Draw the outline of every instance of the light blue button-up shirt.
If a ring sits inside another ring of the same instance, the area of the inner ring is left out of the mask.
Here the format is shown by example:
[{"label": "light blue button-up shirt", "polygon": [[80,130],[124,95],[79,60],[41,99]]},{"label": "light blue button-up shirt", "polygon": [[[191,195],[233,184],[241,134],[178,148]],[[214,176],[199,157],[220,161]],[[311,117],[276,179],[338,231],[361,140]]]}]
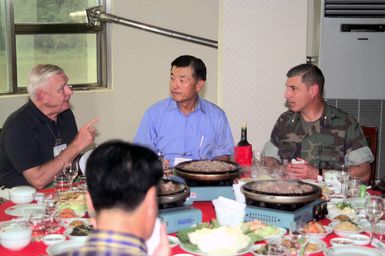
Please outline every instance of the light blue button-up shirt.
[{"label": "light blue button-up shirt", "polygon": [[150,148],[156,152],[161,152],[173,167],[175,158],[186,158],[194,160],[205,159],[211,159],[220,156],[233,154],[234,142],[228,120],[224,111],[214,104],[204,99],[198,98],[197,108],[193,112],[186,116],[178,109],[177,104],[171,97],[153,104],[145,113],[134,139],[135,143],[141,144]]}]

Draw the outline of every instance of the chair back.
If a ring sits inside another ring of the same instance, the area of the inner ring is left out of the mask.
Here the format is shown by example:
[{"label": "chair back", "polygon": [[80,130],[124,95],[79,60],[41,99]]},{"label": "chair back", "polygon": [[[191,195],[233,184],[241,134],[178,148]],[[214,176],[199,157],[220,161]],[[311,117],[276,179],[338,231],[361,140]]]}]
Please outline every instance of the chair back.
[{"label": "chair back", "polygon": [[362,126],[363,132],[365,136],[369,147],[374,157],[374,161],[370,164],[371,172],[370,178],[369,181],[369,185],[373,185],[374,183],[376,171],[377,154],[378,134],[378,128],[373,126]]}]

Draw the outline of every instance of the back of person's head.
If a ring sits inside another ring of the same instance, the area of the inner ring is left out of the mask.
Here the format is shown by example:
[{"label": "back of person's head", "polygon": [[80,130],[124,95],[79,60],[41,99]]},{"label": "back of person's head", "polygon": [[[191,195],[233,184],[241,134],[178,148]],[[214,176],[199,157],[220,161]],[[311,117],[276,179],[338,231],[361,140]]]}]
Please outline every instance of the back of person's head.
[{"label": "back of person's head", "polygon": [[162,169],[162,165],[158,159],[157,155],[151,150],[141,146],[118,140],[114,140],[103,143],[92,152],[87,161],[86,168],[86,174],[88,190],[94,207],[97,213],[104,209],[111,209],[115,208],[130,212],[136,209],[144,199],[148,190],[152,187],[158,184],[163,174]]},{"label": "back of person's head", "polygon": [[296,66],[292,68],[287,72],[287,76],[288,78],[296,76],[302,76],[302,82],[307,85],[312,85],[316,84],[319,86],[320,94],[321,96],[323,93],[325,79],[322,72],[316,65],[310,64],[304,63],[306,64],[301,64]]},{"label": "back of person's head", "polygon": [[171,64],[171,69],[173,66],[178,67],[187,67],[191,66],[191,67],[193,71],[193,77],[198,80],[201,80],[206,81],[206,73],[207,73],[205,64],[202,60],[193,56],[187,55],[182,55],[175,59]]},{"label": "back of person's head", "polygon": [[35,66],[34,66],[30,72],[28,80],[27,90],[31,98],[34,99],[36,98],[36,91],[37,89],[47,85],[46,82],[48,79],[58,74],[64,73],[64,70],[58,66],[51,64],[39,64]]}]

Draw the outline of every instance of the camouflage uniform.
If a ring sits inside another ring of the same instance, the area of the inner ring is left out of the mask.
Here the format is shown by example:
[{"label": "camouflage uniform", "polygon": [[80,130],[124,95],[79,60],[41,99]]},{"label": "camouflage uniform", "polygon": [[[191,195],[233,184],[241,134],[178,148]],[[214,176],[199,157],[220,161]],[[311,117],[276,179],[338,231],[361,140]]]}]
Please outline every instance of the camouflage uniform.
[{"label": "camouflage uniform", "polygon": [[[355,119],[344,112],[325,103],[324,111],[320,119],[316,121],[307,131],[304,131],[301,121],[300,114],[290,111],[283,113],[278,119],[272,132],[270,142],[276,147],[275,151],[280,159],[292,159],[297,157],[301,157],[317,168],[322,169],[335,169],[337,164],[357,165],[364,162],[369,162],[373,161],[373,156],[368,147],[365,137],[359,124]],[[264,152],[268,156],[272,156],[271,152]]]}]

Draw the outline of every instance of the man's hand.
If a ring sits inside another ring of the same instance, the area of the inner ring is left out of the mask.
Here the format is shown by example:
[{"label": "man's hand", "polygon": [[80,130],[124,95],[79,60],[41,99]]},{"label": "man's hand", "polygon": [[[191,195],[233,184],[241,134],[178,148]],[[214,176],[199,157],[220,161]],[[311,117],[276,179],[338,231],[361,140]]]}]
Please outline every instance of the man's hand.
[{"label": "man's hand", "polygon": [[93,143],[97,134],[97,130],[94,126],[99,120],[98,118],[94,118],[79,129],[79,131],[73,142],[78,147],[79,151],[81,151],[85,149],[85,148]]},{"label": "man's hand", "polygon": [[317,180],[319,172],[319,170],[313,166],[303,159],[299,158],[296,159],[296,163],[288,163],[286,169],[289,177],[294,177],[298,179],[308,179]]}]

